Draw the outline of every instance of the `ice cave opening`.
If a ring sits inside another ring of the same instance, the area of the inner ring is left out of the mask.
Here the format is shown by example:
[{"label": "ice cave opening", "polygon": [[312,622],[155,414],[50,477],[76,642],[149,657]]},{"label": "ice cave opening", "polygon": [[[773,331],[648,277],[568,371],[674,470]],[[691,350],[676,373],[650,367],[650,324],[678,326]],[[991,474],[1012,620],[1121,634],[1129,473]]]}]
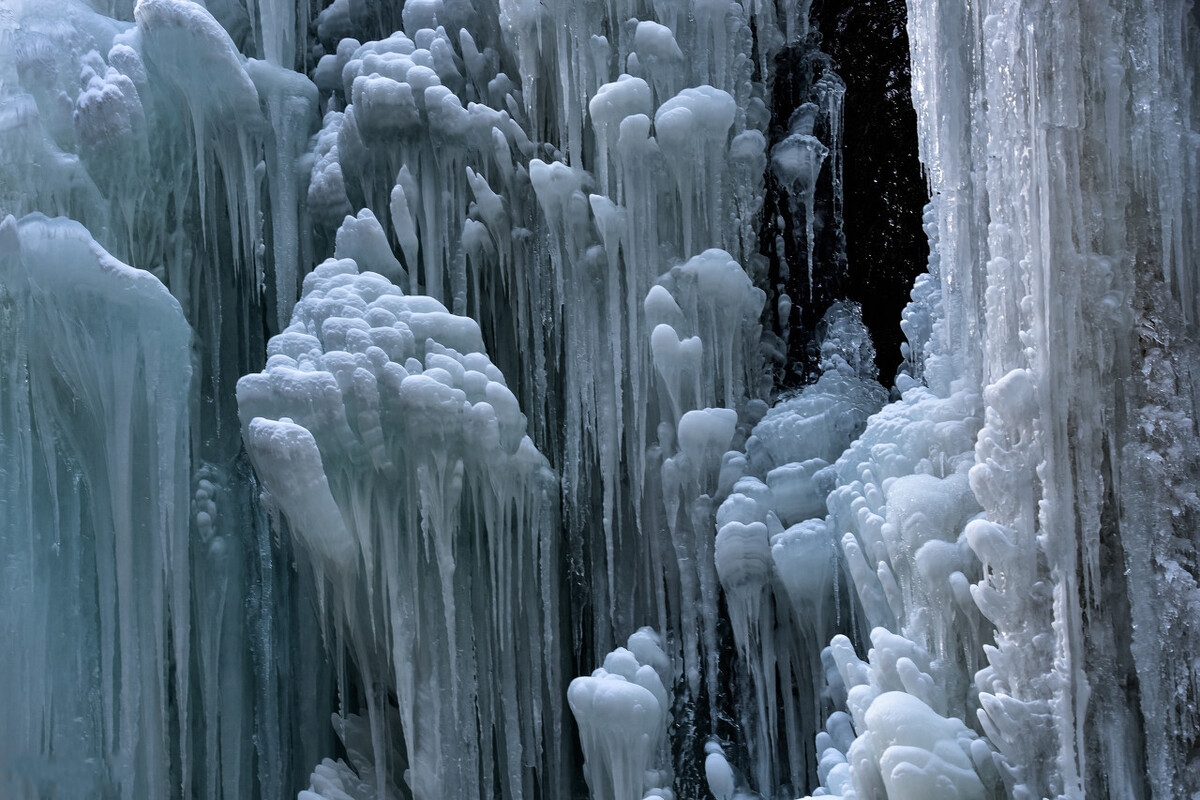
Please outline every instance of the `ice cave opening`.
[{"label": "ice cave opening", "polygon": [[1185,0],[0,0],[0,709],[0,795],[6,798],[396,800],[940,798],[1182,798],[1200,795],[1200,298],[1197,276],[1200,236],[1200,15]]}]

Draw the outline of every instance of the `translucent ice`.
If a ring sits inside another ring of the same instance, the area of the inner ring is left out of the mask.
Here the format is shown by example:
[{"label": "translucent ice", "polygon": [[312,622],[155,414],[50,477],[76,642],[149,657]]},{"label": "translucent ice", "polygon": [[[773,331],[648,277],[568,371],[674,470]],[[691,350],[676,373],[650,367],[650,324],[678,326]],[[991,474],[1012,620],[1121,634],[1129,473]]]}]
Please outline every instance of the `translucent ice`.
[{"label": "translucent ice", "polygon": [[[0,769],[13,796],[37,796],[41,790],[80,796],[164,797],[193,774],[189,704],[173,705],[192,691],[188,495],[188,402],[191,378],[191,333],[178,303],[154,276],[116,261],[76,222],[34,214],[0,223],[0,302],[6,310],[1,327],[5,395],[0,410],[0,469],[5,475],[0,550],[8,567],[0,576],[2,623],[6,645],[0,657],[7,722],[0,736]],[[180,714],[182,732],[175,736],[172,714]]]}]

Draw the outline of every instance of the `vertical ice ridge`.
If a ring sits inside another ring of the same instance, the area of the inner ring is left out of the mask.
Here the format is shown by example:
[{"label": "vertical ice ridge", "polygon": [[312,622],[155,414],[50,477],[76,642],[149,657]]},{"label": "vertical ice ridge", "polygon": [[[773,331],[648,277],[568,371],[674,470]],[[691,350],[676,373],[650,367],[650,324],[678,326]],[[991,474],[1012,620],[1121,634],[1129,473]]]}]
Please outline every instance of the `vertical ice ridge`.
[{"label": "vertical ice ridge", "polygon": [[[215,182],[214,166],[222,172],[227,196],[228,230],[236,263],[243,269],[256,265],[254,254],[257,235],[258,193],[252,181],[258,159],[257,144],[263,125],[257,92],[241,65],[242,58],[226,33],[201,6],[176,0],[138,0],[135,12],[142,47],[151,72],[160,76],[177,94],[182,117],[191,122],[202,229],[217,223],[211,218],[218,207],[207,197],[209,184]],[[206,239],[213,241],[214,233],[206,231]],[[213,162],[206,156],[211,146]],[[256,272],[258,283],[262,282],[261,272]]]},{"label": "vertical ice ridge", "polygon": [[[194,518],[199,541],[171,551],[172,569],[188,578],[169,587],[178,605],[190,597],[195,617],[186,628],[162,632],[161,645],[185,669],[158,714],[171,725],[159,748],[183,751],[170,793],[138,783],[142,796],[244,796],[260,775],[269,786],[290,768],[291,754],[279,752],[255,768],[255,742],[284,741],[311,720],[300,710],[290,731],[251,727],[303,693],[289,687],[257,695],[254,688],[269,685],[268,673],[291,670],[291,651],[273,665],[261,660],[265,639],[248,636],[247,601],[258,589],[245,561],[262,519],[255,509],[234,420],[233,381],[259,362],[266,309],[259,306],[259,290],[272,274],[273,260],[287,261],[287,247],[264,246],[262,212],[271,211],[278,242],[291,238],[296,261],[305,249],[302,225],[285,222],[298,216],[295,197],[265,201],[287,177],[281,171],[264,180],[261,150],[303,146],[307,122],[278,147],[261,109],[270,92],[258,95],[229,36],[200,4],[151,0],[138,6],[120,3],[128,23],[106,18],[79,3],[10,5],[18,25],[0,59],[6,78],[0,91],[7,121],[14,103],[18,126],[4,125],[0,149],[37,169],[5,170],[5,210],[39,209],[76,218],[115,257],[153,271],[175,295],[196,332],[193,395],[179,411],[190,430],[188,456],[197,475],[178,477],[186,491],[172,513],[187,514],[187,493],[203,479],[212,484]],[[95,649],[110,664],[121,650],[110,638],[93,643],[81,636],[81,647]],[[261,623],[287,641],[304,635],[269,622]],[[128,594],[123,582],[103,585],[102,597]],[[154,758],[133,762],[148,775],[160,768]],[[77,695],[62,693],[61,709],[84,701]],[[268,120],[282,130],[286,120],[267,109]],[[153,697],[155,676],[147,675],[143,685]],[[276,613],[259,607],[259,623]],[[110,619],[106,601],[94,612]],[[192,758],[207,768],[189,771]],[[136,493],[143,489],[136,479],[127,488]],[[102,707],[88,698],[85,707]]]},{"label": "vertical ice ridge", "polygon": [[754,351],[760,331],[758,320],[765,297],[727,252],[711,248],[664,273],[642,303],[649,324],[657,322],[648,338],[655,372],[660,422],[655,457],[661,460],[660,497],[649,496],[650,502],[662,502],[666,510],[665,523],[678,569],[678,610],[672,613],[670,629],[679,632],[682,640],[682,667],[691,696],[698,699],[703,675],[710,713],[715,716],[718,700],[716,607],[717,575],[713,553],[713,499],[720,495],[723,457],[740,436],[738,407],[744,411],[746,391],[758,366]]},{"label": "vertical ice ridge", "polygon": [[298,290],[298,280],[303,258],[307,255],[301,230],[306,218],[300,201],[303,178],[296,163],[306,150],[316,115],[318,100],[316,87],[302,75],[279,68],[267,61],[247,60],[246,72],[254,83],[269,123],[270,135],[265,137],[265,157],[271,160],[271,167],[266,172],[269,206],[276,319],[278,330],[286,327]]},{"label": "vertical ice ridge", "polygon": [[[1195,190],[1166,163],[1194,164],[1190,91],[1194,24],[1176,4],[1024,5],[980,2],[950,11],[936,3],[910,3],[910,29],[922,153],[936,197],[942,278],[979,300],[983,315],[960,311],[952,290],[946,316],[951,342],[977,342],[985,348],[979,371],[989,407],[971,483],[989,516],[972,530],[972,544],[990,567],[974,593],[997,630],[997,645],[981,678],[982,720],[1006,758],[1006,784],[1017,794],[1074,796],[1109,793],[1138,797],[1179,792],[1191,768],[1183,764],[1195,729],[1157,687],[1195,685],[1194,672],[1169,666],[1144,644],[1180,617],[1160,610],[1193,593],[1173,569],[1151,574],[1139,552],[1167,553],[1190,512],[1174,487],[1141,494],[1169,447],[1151,429],[1185,442],[1195,434],[1177,415],[1191,400],[1160,402],[1194,352],[1195,271],[1177,257],[1195,240],[1195,216],[1185,211]],[[1195,464],[1177,461],[1176,486],[1194,486]],[[1142,510],[1156,507],[1179,509],[1174,522]],[[1120,552],[1128,572],[1101,567]],[[1183,623],[1174,634],[1192,640],[1194,626]],[[1105,734],[1087,722],[1097,714],[1104,719]]]}]

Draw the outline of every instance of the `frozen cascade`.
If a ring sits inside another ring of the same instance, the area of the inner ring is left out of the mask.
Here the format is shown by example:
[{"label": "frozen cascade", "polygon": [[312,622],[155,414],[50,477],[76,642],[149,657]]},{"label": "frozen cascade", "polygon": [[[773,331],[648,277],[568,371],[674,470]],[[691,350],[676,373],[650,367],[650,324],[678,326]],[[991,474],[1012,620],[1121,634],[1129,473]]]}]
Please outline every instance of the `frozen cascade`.
[{"label": "frozen cascade", "polygon": [[[190,616],[170,620],[182,688],[169,694],[171,728],[158,735],[167,748],[160,760],[137,769],[192,797],[280,796],[333,745],[325,705],[331,702],[330,672],[310,602],[296,595],[288,571],[289,543],[273,541],[242,448],[233,388],[238,378],[265,359],[263,331],[274,303],[259,294],[264,284],[288,273],[263,235],[264,227],[295,240],[305,211],[280,191],[278,206],[270,197],[288,176],[265,169],[264,150],[275,164],[305,148],[317,100],[306,77],[240,55],[226,32],[193,3],[142,3],[135,23],[132,3],[114,20],[74,2],[57,5],[18,1],[0,10],[0,116],[0,191],[4,213],[40,211],[75,218],[112,255],[151,272],[174,294],[192,330],[191,340],[175,357],[191,366],[192,378],[178,412],[187,418],[182,501],[171,506],[189,518],[181,592],[192,600]],[[170,789],[107,783],[95,792],[73,774],[58,774],[50,784],[71,795],[135,797],[170,795]],[[62,707],[85,719],[90,712],[61,696]],[[49,742],[41,751],[41,771],[51,776]],[[39,630],[23,613],[14,620],[19,630]],[[35,529],[57,540],[52,521]],[[4,363],[18,363],[5,338]],[[168,348],[166,332],[158,334],[156,348]],[[176,49],[187,55],[190,65],[172,59]],[[30,492],[23,477],[11,491]],[[0,433],[6,444],[21,426]],[[309,247],[300,236],[295,259]]]},{"label": "frozen cascade", "polygon": [[940,251],[946,339],[961,376],[982,385],[985,414],[968,480],[987,517],[965,531],[985,570],[971,596],[997,632],[977,681],[983,729],[997,748],[1007,791],[1018,796],[1180,796],[1196,790],[1197,767],[1190,753],[1200,732],[1191,702],[1199,677],[1192,662],[1169,654],[1195,651],[1195,459],[1194,365],[1196,361],[1196,142],[1192,131],[1195,19],[1182,3],[1043,4],[971,3],[954,10],[936,2],[910,4],[914,86],[923,160],[929,170]]},{"label": "frozen cascade", "polygon": [[1185,797],[1200,791],[1197,548],[1197,254],[1196,17],[1186,1],[907,0],[913,99],[931,198],[923,217],[931,255],[903,313],[902,371],[880,377],[862,311],[844,300],[855,231],[844,229],[845,112],[861,87],[819,47],[807,0],[548,0],[61,0],[0,0],[0,626],[0,692],[11,722],[0,736],[0,793],[7,797],[195,798],[676,797]]}]

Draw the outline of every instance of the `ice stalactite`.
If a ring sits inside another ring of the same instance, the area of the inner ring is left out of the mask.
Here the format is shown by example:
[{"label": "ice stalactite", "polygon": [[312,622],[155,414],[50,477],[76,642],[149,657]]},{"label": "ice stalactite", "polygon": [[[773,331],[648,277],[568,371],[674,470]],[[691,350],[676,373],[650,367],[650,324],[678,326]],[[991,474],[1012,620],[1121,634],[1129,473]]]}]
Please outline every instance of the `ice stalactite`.
[{"label": "ice stalactite", "polygon": [[[708,719],[716,719],[720,712],[718,616],[718,540],[714,540],[714,506],[728,489],[725,454],[745,437],[746,423],[756,412],[743,399],[755,374],[754,347],[759,337],[763,292],[752,285],[744,270],[725,251],[709,249],[660,277],[643,304],[647,326],[654,325],[650,340],[661,420],[656,444],[648,450],[648,463],[660,465],[657,493],[646,493],[647,504],[660,508],[674,562],[658,562],[653,579],[665,595],[657,608],[661,625],[679,636],[684,683],[690,700],[688,715],[680,722],[689,746],[702,734],[691,718],[704,697]],[[661,535],[662,530],[647,524],[646,534]],[[647,515],[652,524],[661,517]],[[742,406],[743,421],[735,407]]]},{"label": "ice stalactite", "polygon": [[721,501],[716,511],[716,565],[740,659],[733,668],[738,726],[754,762],[744,766],[751,788],[809,785],[815,776],[816,756],[811,749],[820,719],[833,709],[823,694],[822,649],[839,629],[851,630],[851,613],[844,595],[842,569],[832,525],[825,520],[832,462],[861,433],[869,417],[884,404],[884,391],[875,380],[874,355],[870,340],[855,307],[839,304],[829,310],[822,325],[823,377],[794,396],[777,402],[754,426],[742,453],[728,453],[723,460]]},{"label": "ice stalactite", "polygon": [[672,671],[671,660],[663,650],[661,637],[651,628],[643,628],[630,636],[626,647],[617,648],[605,657],[603,666],[587,676],[574,679],[567,692],[568,701],[579,728],[584,757],[584,773],[593,799],[640,800],[645,797],[674,798],[667,734],[670,722]]},{"label": "ice stalactite", "polygon": [[305,77],[266,61],[249,60],[246,65],[247,75],[253,82],[274,134],[264,141],[265,155],[271,162],[271,167],[265,171],[268,176],[266,194],[272,251],[275,317],[273,323],[281,330],[288,322],[297,293],[302,264],[311,256],[309,237],[300,234],[308,223],[308,216],[300,201],[305,178],[297,163],[306,152],[318,102],[317,88]]},{"label": "ice stalactite", "polygon": [[[239,382],[238,397],[249,453],[263,484],[265,501],[281,513],[301,555],[310,584],[326,615],[325,640],[335,658],[343,642],[356,669],[340,678],[342,698],[361,691],[367,708],[364,762],[369,796],[393,796],[401,781],[415,798],[458,796],[528,797],[537,786],[565,788],[561,763],[563,698],[550,689],[561,685],[560,641],[565,632],[558,585],[557,496],[553,474],[526,434],[525,418],[499,370],[486,358],[478,325],[425,296],[408,296],[377,273],[361,271],[352,259],[329,260],[308,275],[290,326],[270,341],[267,370]],[[338,241],[356,252],[370,227],[348,224]],[[390,702],[398,703],[398,727],[388,724]],[[315,774],[311,792],[321,791]]]},{"label": "ice stalactite", "polygon": [[191,332],[177,302],[151,274],[125,266],[102,249],[80,223],[30,214],[18,222],[11,215],[0,226],[0,339],[3,343],[5,389],[0,410],[0,468],[6,476],[0,514],[4,648],[0,661],[6,722],[0,741],[0,765],[6,785],[16,796],[42,797],[64,784],[85,795],[127,797],[170,796],[193,769],[193,721],[175,699],[191,693],[188,461]]},{"label": "ice stalactite", "polygon": [[[314,158],[308,201],[313,218],[327,239],[346,215],[365,207],[390,226],[408,274],[408,288],[442,299],[452,310],[478,318],[504,372],[520,376],[519,393],[531,420],[531,434],[560,466],[577,596],[576,634],[588,652],[603,653],[631,629],[648,621],[663,625],[668,604],[661,576],[675,559],[662,547],[657,495],[646,501],[647,447],[659,422],[684,412],[656,406],[652,337],[643,304],[660,275],[711,248],[722,248],[747,269],[759,271],[755,232],[766,139],[749,124],[765,125],[764,85],[753,86],[747,50],[750,14],[736,6],[706,7],[694,20],[665,5],[655,21],[632,5],[625,14],[590,6],[502,7],[499,30],[482,18],[458,21],[454,6],[433,2],[406,9],[403,33],[364,43],[346,39],[322,58],[313,76],[332,99]],[[729,328],[711,329],[704,356],[723,359],[727,387],[710,404],[734,405],[759,391],[754,343],[732,345]],[[682,60],[682,52],[710,41],[721,46],[706,59]],[[511,58],[521,66],[519,83],[502,69]],[[590,27],[564,27],[560,20],[588,18]],[[646,575],[622,586],[616,576],[635,571]]]}]

